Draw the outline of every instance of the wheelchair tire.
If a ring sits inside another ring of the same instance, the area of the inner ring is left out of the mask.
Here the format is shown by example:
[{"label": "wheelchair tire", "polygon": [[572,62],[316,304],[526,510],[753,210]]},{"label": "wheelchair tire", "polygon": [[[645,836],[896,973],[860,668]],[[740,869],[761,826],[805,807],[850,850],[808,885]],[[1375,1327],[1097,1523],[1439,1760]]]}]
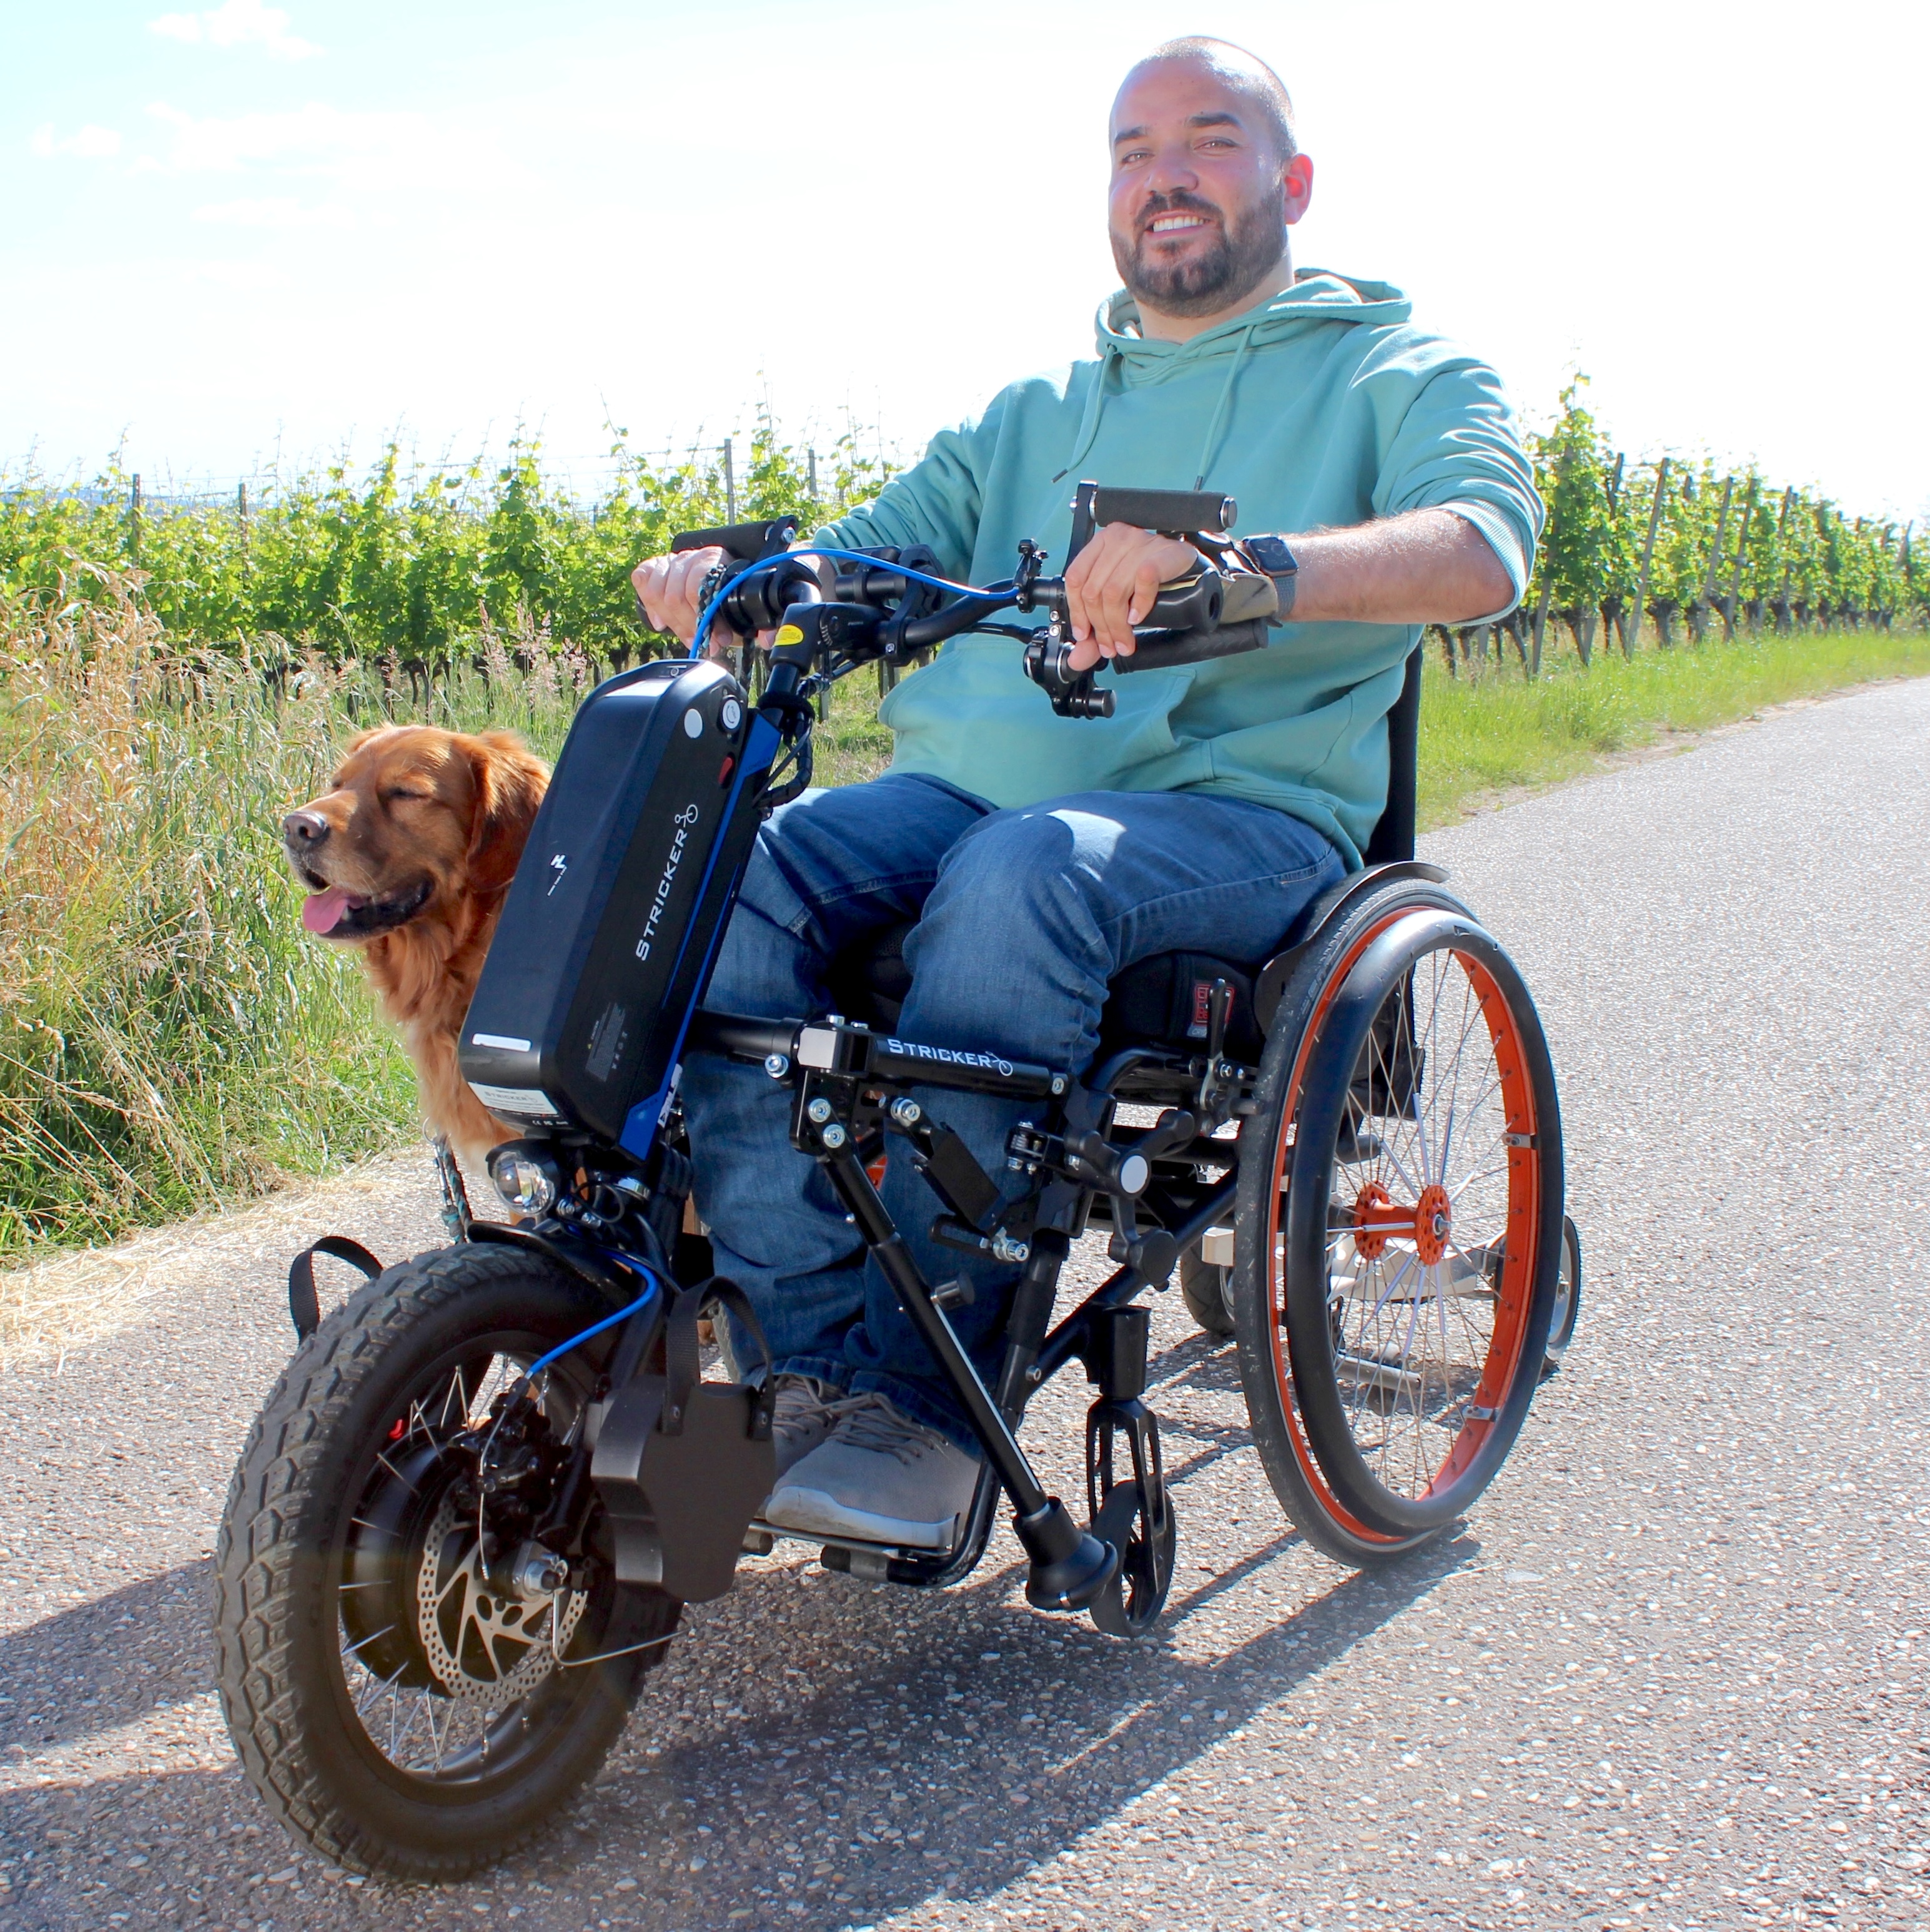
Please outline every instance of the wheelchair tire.
[{"label": "wheelchair tire", "polygon": [[[1242,1381],[1262,1460],[1283,1508],[1311,1542],[1338,1561],[1364,1567],[1396,1560],[1445,1534],[1492,1478],[1517,1433],[1538,1380],[1554,1299],[1562,1215],[1559,1125],[1553,1079],[1538,1018],[1511,962],[1453,896],[1427,882],[1398,878],[1369,890],[1309,942],[1269,1028],[1253,1118],[1242,1138],[1232,1294]],[[1457,1106],[1475,1112],[1478,1161],[1462,1174],[1445,1118]],[[1439,1034],[1443,988],[1454,1007],[1447,1052]],[[1470,1085],[1469,1066],[1484,1060],[1494,1078]],[[1415,1036],[1417,1001],[1432,1020]],[[1450,1165],[1430,1179],[1439,1148]]]},{"label": "wheelchair tire", "polygon": [[[252,1428],[229,1492],[216,1555],[215,1638],[221,1702],[245,1772],[267,1808],[296,1838],[352,1871],[434,1883],[461,1879],[513,1852],[592,1776],[620,1733],[644,1674],[662,1658],[682,1606],[659,1592],[617,1584],[606,1563],[593,1563],[585,1588],[511,1600],[476,1548],[473,1456],[451,1442],[530,1362],[611,1312],[601,1297],[554,1264],[512,1247],[464,1244],[389,1270],[360,1291],[299,1347]],[[614,1331],[563,1357],[546,1377],[539,1407],[559,1436],[581,1408],[614,1343]]]},{"label": "wheelchair tire", "polygon": [[1182,1252],[1178,1269],[1178,1284],[1184,1304],[1201,1330],[1209,1335],[1222,1339],[1234,1335],[1235,1327],[1230,1302],[1231,1269],[1204,1261],[1196,1246]]}]

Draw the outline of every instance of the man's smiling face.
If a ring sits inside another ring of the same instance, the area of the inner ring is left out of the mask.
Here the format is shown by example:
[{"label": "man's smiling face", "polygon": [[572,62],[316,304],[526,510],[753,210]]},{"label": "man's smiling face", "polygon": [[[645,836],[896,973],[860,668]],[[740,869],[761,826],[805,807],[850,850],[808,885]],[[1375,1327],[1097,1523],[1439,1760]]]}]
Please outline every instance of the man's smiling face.
[{"label": "man's smiling face", "polygon": [[1253,96],[1231,86],[1204,62],[1174,58],[1145,62],[1130,74],[1114,106],[1109,226],[1115,263],[1127,290],[1144,305],[1175,316],[1202,316],[1237,309],[1283,260],[1287,221],[1297,218],[1310,189],[1310,168],[1280,153],[1277,135]]}]

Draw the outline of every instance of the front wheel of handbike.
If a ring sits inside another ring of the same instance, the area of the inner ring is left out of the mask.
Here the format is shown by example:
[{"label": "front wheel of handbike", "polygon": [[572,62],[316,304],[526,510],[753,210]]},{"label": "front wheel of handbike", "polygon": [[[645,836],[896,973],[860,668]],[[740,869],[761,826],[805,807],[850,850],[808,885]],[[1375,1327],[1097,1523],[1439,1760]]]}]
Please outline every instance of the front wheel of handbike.
[{"label": "front wheel of handbike", "polygon": [[1282,1505],[1311,1542],[1339,1561],[1365,1567],[1395,1560],[1445,1534],[1492,1480],[1518,1434],[1538,1379],[1555,1300],[1562,1226],[1562,1156],[1554,1076],[1537,1014],[1513,963],[1457,899],[1435,886],[1400,879],[1368,891],[1313,943],[1288,987],[1269,1034],[1253,1121],[1243,1138],[1232,1291],[1242,1380],[1262,1462]]},{"label": "front wheel of handbike", "polygon": [[[514,1850],[590,1778],[620,1732],[645,1671],[662,1658],[681,1606],[659,1592],[620,1584],[593,1554],[576,1588],[546,1593],[506,1581],[498,1529],[514,1533],[513,1512],[480,1544],[476,1458],[455,1443],[537,1358],[612,1312],[593,1290],[542,1257],[510,1247],[465,1244],[390,1270],[361,1291],[299,1349],[254,1426],[231,1486],[216,1558],[216,1636],[221,1696],[244,1769],[269,1808],[296,1837],[352,1870],[417,1880],[455,1880]],[[562,1358],[536,1386],[539,1450],[567,1441],[614,1339],[606,1334]]]}]

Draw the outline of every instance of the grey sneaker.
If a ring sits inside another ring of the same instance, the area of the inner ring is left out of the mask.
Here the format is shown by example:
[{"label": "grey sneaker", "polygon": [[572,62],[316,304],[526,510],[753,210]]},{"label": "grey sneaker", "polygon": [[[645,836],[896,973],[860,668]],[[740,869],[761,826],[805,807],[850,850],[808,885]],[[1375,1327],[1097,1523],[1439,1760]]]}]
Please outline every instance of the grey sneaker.
[{"label": "grey sneaker", "polygon": [[805,1375],[785,1373],[777,1378],[773,1425],[776,1472],[779,1478],[827,1439],[839,1417],[839,1392],[833,1385]]},{"label": "grey sneaker", "polygon": [[914,1422],[882,1394],[871,1392],[836,1402],[836,1421],[830,1436],[782,1476],[766,1505],[765,1516],[773,1524],[808,1534],[924,1548],[948,1548],[953,1542],[956,1520],[971,1503],[980,1467],[980,1459],[957,1448],[938,1432]]}]

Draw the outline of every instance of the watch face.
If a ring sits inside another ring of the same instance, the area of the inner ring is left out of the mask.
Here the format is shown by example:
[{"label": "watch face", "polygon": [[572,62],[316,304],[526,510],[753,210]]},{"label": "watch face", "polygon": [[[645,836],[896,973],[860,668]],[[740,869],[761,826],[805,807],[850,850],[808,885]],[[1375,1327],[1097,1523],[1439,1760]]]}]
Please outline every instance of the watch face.
[{"label": "watch face", "polygon": [[1285,542],[1278,536],[1260,535],[1247,539],[1247,548],[1257,566],[1268,574],[1277,576],[1294,574],[1297,570],[1297,563]]}]

